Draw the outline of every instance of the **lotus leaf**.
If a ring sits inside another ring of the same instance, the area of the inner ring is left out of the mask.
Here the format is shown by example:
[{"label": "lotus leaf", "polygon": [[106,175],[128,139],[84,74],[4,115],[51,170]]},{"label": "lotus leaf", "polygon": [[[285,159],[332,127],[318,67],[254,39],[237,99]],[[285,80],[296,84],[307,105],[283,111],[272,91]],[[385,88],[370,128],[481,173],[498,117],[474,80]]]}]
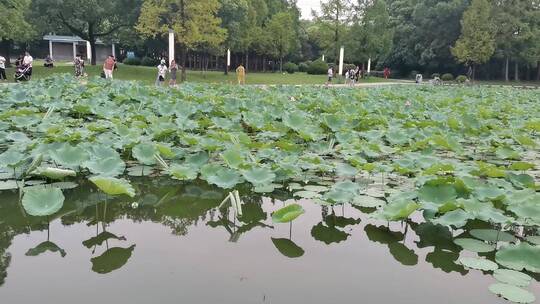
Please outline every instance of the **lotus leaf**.
[{"label": "lotus leaf", "polygon": [[440,185],[436,186],[428,185],[424,185],[418,192],[418,197],[421,201],[432,202],[438,204],[443,204],[451,201],[456,199],[457,195],[454,185]]},{"label": "lotus leaf", "polygon": [[53,168],[48,167],[46,168],[38,168],[34,171],[32,173],[33,175],[37,175],[47,177],[53,179],[63,179],[67,177],[71,177],[76,176],[76,172],[72,170],[67,169]]},{"label": "lotus leaf", "polygon": [[225,168],[221,168],[212,175],[206,177],[208,183],[217,185],[219,187],[225,189],[229,189],[244,181],[241,175],[235,171],[230,169]]},{"label": "lotus leaf", "polygon": [[169,174],[174,178],[180,180],[193,180],[197,178],[198,174],[198,169],[194,167],[186,165],[173,164],[168,170]]},{"label": "lotus leaf", "polygon": [[153,165],[157,162],[156,161],[154,156],[158,151],[155,144],[151,143],[141,143],[133,147],[132,152],[133,155],[141,164],[146,165]]},{"label": "lotus leaf", "polygon": [[500,283],[496,283],[489,286],[489,290],[493,293],[515,303],[533,303],[536,299],[534,295],[528,291],[518,287],[507,284]]},{"label": "lotus leaf", "polygon": [[484,271],[493,271],[497,269],[498,269],[498,265],[495,263],[486,259],[477,258],[465,257],[461,257],[459,260],[460,263],[466,267],[474,269],[476,269]]},{"label": "lotus leaf", "polygon": [[400,201],[392,203],[385,205],[382,212],[382,217],[390,221],[394,221],[408,218],[408,217],[421,206],[416,203],[409,201]]},{"label": "lotus leaf", "polygon": [[104,176],[117,176],[122,174],[125,170],[125,163],[118,157],[109,157],[107,158],[97,159],[93,159],[85,163],[85,167],[87,167],[92,173]]},{"label": "lotus leaf", "polygon": [[527,243],[523,242],[518,245],[509,245],[502,248],[496,253],[496,261],[500,264],[508,268],[519,271],[525,270],[533,272],[540,272],[540,247],[531,245]]},{"label": "lotus leaf", "polygon": [[300,205],[296,204],[290,204],[276,211],[272,214],[272,221],[275,223],[286,223],[292,221],[304,213],[306,212],[304,210]]},{"label": "lotus leaf", "polygon": [[475,239],[465,238],[459,238],[454,240],[454,243],[458,245],[466,250],[473,252],[490,252],[495,250],[495,246],[486,243]]},{"label": "lotus leaf", "polygon": [[510,234],[506,232],[502,231],[487,229],[474,229],[470,231],[470,233],[473,237],[486,241],[491,242],[515,242],[516,238]]},{"label": "lotus leaf", "polygon": [[540,236],[529,236],[525,239],[529,242],[536,245],[540,245]]},{"label": "lotus leaf", "polygon": [[245,179],[251,183],[256,186],[261,186],[266,185],[271,183],[275,180],[276,176],[270,169],[263,167],[255,167],[248,170],[241,171]]},{"label": "lotus leaf", "polygon": [[124,194],[134,198],[135,194],[135,190],[127,180],[104,176],[95,176],[88,179],[97,186],[101,190],[105,193],[109,195],[122,195]]},{"label": "lotus leaf", "polygon": [[466,212],[461,209],[457,209],[446,213],[442,216],[436,219],[432,220],[433,223],[438,224],[445,226],[453,226],[457,228],[459,228],[465,226],[468,220],[473,219],[473,216]]},{"label": "lotus leaf", "polygon": [[36,188],[34,189],[28,189],[24,191],[24,195],[22,200],[22,204],[27,213],[33,216],[48,216],[53,214],[57,212],[62,208],[65,198],[61,190],[57,188]]},{"label": "lotus leaf", "polygon": [[494,271],[493,276],[500,282],[514,286],[525,287],[529,285],[532,279],[530,276],[524,273],[512,270],[504,269],[498,269]]},{"label": "lotus leaf", "polygon": [[72,146],[68,144],[64,144],[61,148],[51,151],[51,157],[56,163],[71,169],[80,167],[89,157],[88,153],[82,148],[78,146]]},{"label": "lotus leaf", "polygon": [[24,159],[24,155],[20,152],[12,148],[11,148],[4,152],[4,153],[0,154],[0,168],[5,167],[17,167]]}]

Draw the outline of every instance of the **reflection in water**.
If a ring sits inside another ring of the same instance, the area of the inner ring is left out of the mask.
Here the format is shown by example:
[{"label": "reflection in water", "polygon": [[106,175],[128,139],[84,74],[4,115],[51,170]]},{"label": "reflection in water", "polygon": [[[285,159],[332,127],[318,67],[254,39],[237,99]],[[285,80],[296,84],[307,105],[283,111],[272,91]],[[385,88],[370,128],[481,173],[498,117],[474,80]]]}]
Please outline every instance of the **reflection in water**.
[{"label": "reflection in water", "polygon": [[[128,219],[136,223],[157,223],[168,228],[173,235],[181,237],[187,236],[196,227],[210,231],[226,231],[229,242],[240,242],[242,236],[254,231],[270,233],[274,229],[279,229],[278,237],[265,236],[260,246],[269,245],[274,254],[301,261],[312,258],[316,247],[309,245],[308,239],[321,246],[342,243],[358,245],[360,238],[350,236],[364,233],[370,242],[381,244],[374,247],[388,247],[387,253],[403,266],[415,266],[423,259],[433,267],[447,273],[466,275],[469,271],[457,263],[462,248],[453,243],[454,233],[447,227],[425,223],[418,224],[413,221],[405,221],[396,232],[384,223],[373,220],[352,208],[354,212],[345,216],[342,210],[338,216],[332,207],[311,205],[309,212],[302,216],[300,221],[285,227],[274,227],[268,214],[284,205],[275,198],[266,200],[256,194],[243,195],[242,216],[237,217],[231,207],[217,208],[227,193],[204,183],[183,184],[167,179],[154,178],[150,180],[142,178],[131,181],[141,195],[133,200],[123,197],[107,197],[86,184],[72,190],[65,191],[66,201],[63,208],[50,220],[55,223],[59,219],[62,225],[67,226],[83,223],[85,229],[91,229],[91,236],[80,237],[75,244],[91,249],[92,272],[106,274],[125,267],[135,253],[134,237],[127,243],[130,231],[108,231],[112,222]],[[46,218],[28,217],[19,209],[17,192],[2,191],[0,209],[0,287],[5,282],[10,264],[17,256],[12,257],[8,250],[16,236],[38,231],[48,231],[48,222]],[[27,256],[47,256],[43,253],[57,253],[62,257],[66,256],[66,251],[48,239],[25,252]],[[481,255],[493,261],[494,253]],[[464,231],[459,237],[469,237]],[[285,194],[281,193],[279,198],[286,199]],[[121,230],[116,225],[113,230]]]},{"label": "reflection in water", "polygon": [[105,251],[101,256],[95,257],[91,259],[92,265],[92,270],[97,273],[104,274],[109,273],[115,270],[119,269],[125,265],[131,256],[134,249],[136,245],[131,245],[130,247],[126,248],[117,247],[111,248]]}]

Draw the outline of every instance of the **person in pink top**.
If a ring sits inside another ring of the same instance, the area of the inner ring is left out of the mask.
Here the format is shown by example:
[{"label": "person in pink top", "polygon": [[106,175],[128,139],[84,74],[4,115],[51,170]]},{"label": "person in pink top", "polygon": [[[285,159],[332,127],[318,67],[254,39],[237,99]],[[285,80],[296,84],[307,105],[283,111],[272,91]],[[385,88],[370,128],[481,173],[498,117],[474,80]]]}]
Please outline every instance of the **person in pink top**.
[{"label": "person in pink top", "polygon": [[108,56],[103,65],[103,70],[106,79],[112,79],[113,77],[113,72],[115,64],[115,62],[112,56]]}]

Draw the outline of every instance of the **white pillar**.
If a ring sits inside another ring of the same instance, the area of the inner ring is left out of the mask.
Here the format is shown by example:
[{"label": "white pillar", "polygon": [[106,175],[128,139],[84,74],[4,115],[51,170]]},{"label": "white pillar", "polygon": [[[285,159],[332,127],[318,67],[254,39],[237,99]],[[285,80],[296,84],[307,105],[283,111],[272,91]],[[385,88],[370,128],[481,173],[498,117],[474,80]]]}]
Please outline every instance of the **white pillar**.
[{"label": "white pillar", "polygon": [[112,53],[113,57],[117,58],[116,57],[115,43],[112,43]]},{"label": "white pillar", "polygon": [[371,71],[371,58],[369,58],[368,61],[367,73],[369,74]]},{"label": "white pillar", "polygon": [[89,41],[86,41],[87,51],[87,60],[90,61],[91,61],[92,57],[91,46]]},{"label": "white pillar", "polygon": [[339,75],[343,75],[343,69],[344,53],[344,47],[342,46],[340,50],[339,63]]},{"label": "white pillar", "polygon": [[227,51],[227,67],[230,67],[231,63],[231,53],[229,48]]},{"label": "white pillar", "polygon": [[325,60],[325,55],[323,53],[322,58],[323,63]]},{"label": "white pillar", "polygon": [[73,59],[75,59],[77,55],[77,43],[75,42],[73,42]]},{"label": "white pillar", "polygon": [[49,40],[49,55],[52,60],[53,57],[53,44],[52,40]]},{"label": "white pillar", "polygon": [[173,59],[174,61],[175,55],[175,43],[174,32],[171,30],[169,30],[169,38],[168,36],[169,50],[168,54],[169,56],[169,66],[171,63]]}]

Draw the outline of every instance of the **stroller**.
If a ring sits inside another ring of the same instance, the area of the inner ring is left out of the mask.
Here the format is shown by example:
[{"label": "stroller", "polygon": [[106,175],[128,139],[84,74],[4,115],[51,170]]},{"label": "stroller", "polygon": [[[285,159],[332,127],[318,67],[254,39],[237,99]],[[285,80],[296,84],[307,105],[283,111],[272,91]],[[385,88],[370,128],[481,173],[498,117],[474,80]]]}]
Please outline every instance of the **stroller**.
[{"label": "stroller", "polygon": [[15,72],[15,81],[29,81],[31,76],[31,67],[28,65],[18,65]]}]

